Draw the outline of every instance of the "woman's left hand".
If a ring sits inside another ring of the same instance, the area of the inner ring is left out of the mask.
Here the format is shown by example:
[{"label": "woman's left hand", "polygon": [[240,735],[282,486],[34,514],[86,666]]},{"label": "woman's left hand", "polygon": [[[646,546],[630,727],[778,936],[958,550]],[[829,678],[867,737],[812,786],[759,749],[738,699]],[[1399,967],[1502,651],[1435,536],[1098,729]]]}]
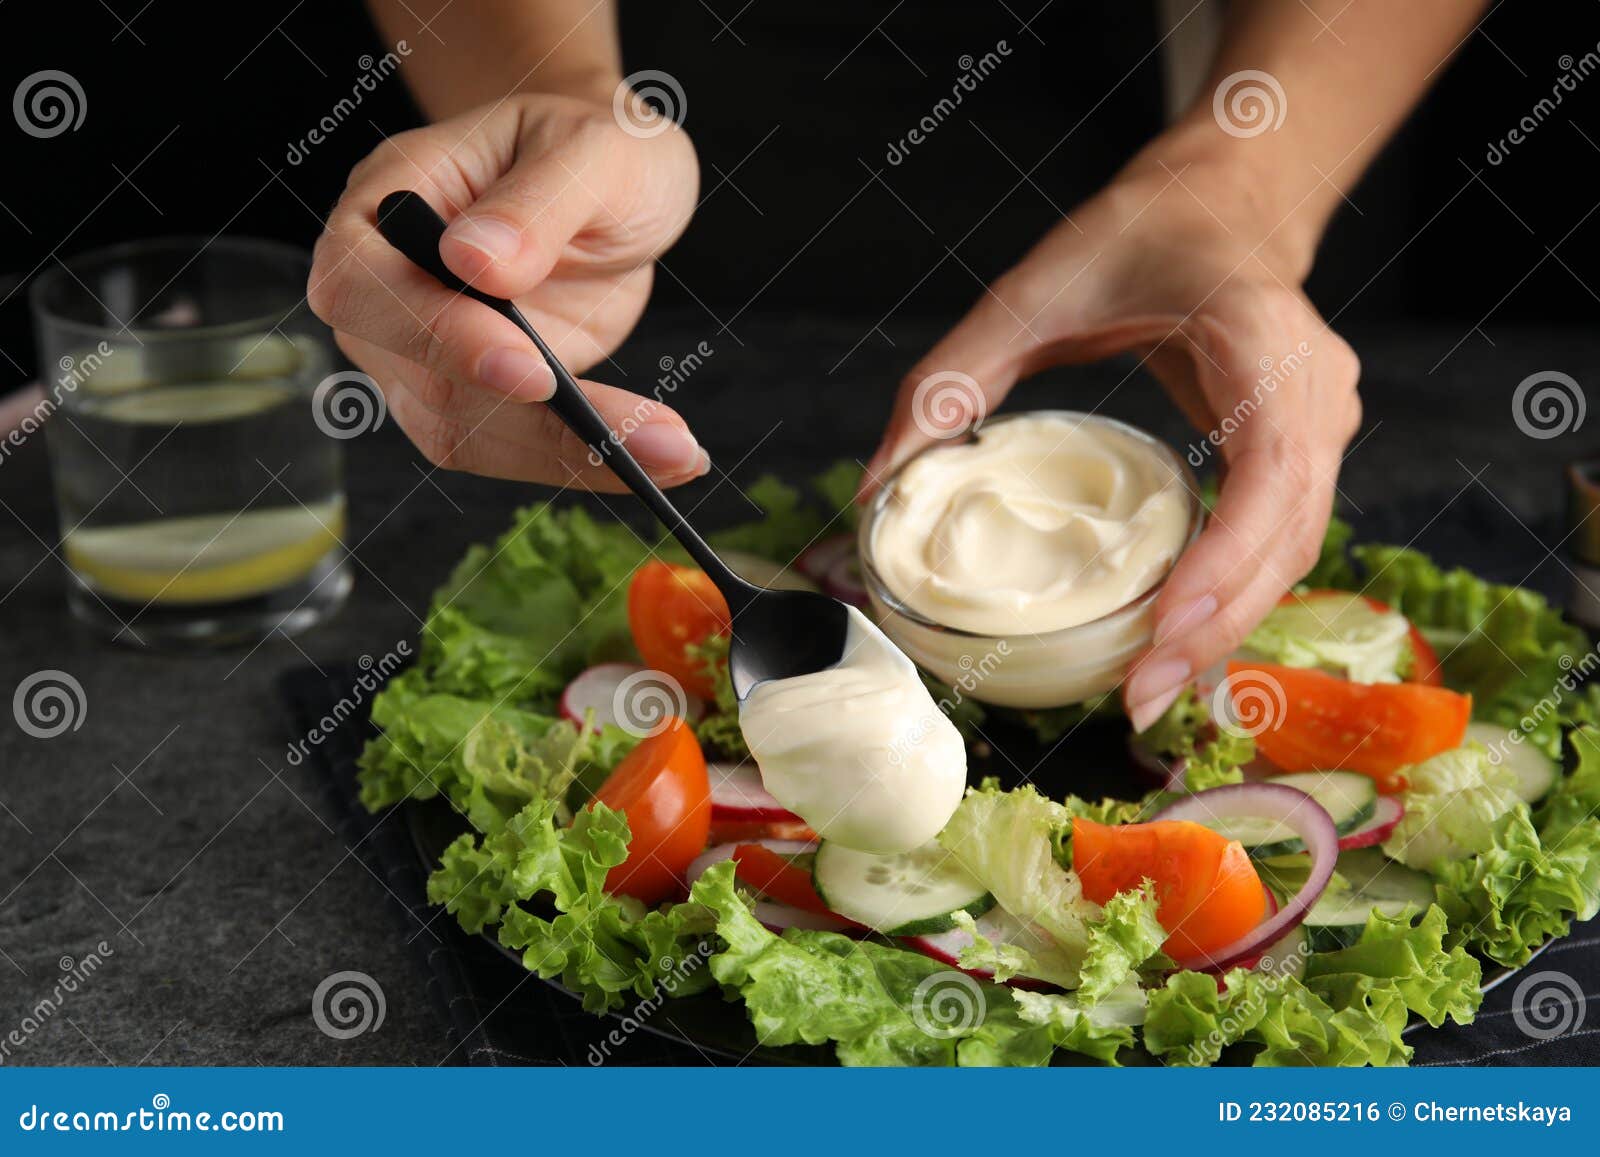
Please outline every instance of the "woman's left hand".
[{"label": "woman's left hand", "polygon": [[[974,308],[902,381],[888,431],[868,467],[864,492],[917,449],[960,432],[997,408],[1018,380],[1047,367],[1088,362],[1122,352],[1137,352],[1201,435],[1188,450],[1191,462],[1216,455],[1222,475],[1221,493],[1205,529],[1183,556],[1157,599],[1154,643],[1123,683],[1123,699],[1136,731],[1159,718],[1191,678],[1227,656],[1317,560],[1328,522],[1343,452],[1359,426],[1358,360],[1347,344],[1331,331],[1300,288],[1316,243],[1276,227],[1247,173],[1197,162],[1185,167],[1142,158],[1054,229],[1020,263],[996,281]],[[1108,397],[1070,399],[1074,408],[1096,411]]]}]

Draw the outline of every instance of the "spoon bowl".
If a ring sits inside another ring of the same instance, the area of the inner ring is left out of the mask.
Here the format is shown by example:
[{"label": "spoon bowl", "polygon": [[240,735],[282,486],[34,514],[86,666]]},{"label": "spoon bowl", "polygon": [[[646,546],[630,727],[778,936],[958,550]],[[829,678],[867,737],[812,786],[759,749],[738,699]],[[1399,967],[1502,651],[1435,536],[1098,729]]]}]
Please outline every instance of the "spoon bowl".
[{"label": "spoon bowl", "polygon": [[649,508],[712,580],[728,603],[732,616],[729,668],[736,695],[742,701],[758,683],[810,673],[836,665],[843,659],[848,635],[849,609],[841,602],[813,592],[766,589],[743,580],[723,561],[627,451],[624,440],[613,432],[560,361],[513,303],[484,293],[462,281],[446,267],[438,251],[446,223],[419,193],[398,190],[382,199],[377,214],[377,231],[400,253],[451,290],[491,308],[514,323],[534,345],[555,376],[556,391],[546,405],[605,462],[616,475]]}]

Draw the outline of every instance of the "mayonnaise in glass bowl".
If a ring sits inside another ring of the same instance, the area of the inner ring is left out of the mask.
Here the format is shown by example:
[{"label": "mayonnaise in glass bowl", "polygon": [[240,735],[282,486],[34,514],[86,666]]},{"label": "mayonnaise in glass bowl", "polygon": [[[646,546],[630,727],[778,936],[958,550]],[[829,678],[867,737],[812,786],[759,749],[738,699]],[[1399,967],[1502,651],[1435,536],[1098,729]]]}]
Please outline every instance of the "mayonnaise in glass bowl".
[{"label": "mayonnaise in glass bowl", "polygon": [[967,698],[1014,708],[1056,707],[1084,702],[1114,688],[1153,636],[1153,605],[1175,560],[1199,532],[1204,515],[1193,475],[1180,455],[1146,433],[1113,419],[1070,411],[1033,411],[992,419],[967,441],[934,445],[905,462],[868,503],[858,532],[861,569],[873,612],[883,630],[914,662]]}]

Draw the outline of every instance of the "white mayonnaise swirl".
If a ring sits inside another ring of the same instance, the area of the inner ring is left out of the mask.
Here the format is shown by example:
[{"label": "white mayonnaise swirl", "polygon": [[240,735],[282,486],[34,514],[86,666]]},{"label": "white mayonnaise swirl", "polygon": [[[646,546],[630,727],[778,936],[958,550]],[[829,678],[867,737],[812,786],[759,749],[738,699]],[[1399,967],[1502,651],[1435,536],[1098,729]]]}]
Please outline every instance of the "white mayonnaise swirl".
[{"label": "white mayonnaise swirl", "polygon": [[908,851],[929,842],[945,825],[961,801],[966,781],[966,751],[959,732],[934,702],[910,660],[859,611],[851,607],[844,658],[825,670],[757,684],[740,704],[739,724],[769,792],[824,838],[861,851],[886,854]]},{"label": "white mayonnaise swirl", "polygon": [[886,588],[903,604],[936,624],[991,636],[1046,633],[1091,622],[1121,608],[1162,581],[1186,543],[1193,514],[1193,502],[1174,463],[1157,448],[1110,423],[1080,415],[1045,412],[995,422],[969,443],[931,449],[910,462],[895,479],[872,536],[871,559]]}]

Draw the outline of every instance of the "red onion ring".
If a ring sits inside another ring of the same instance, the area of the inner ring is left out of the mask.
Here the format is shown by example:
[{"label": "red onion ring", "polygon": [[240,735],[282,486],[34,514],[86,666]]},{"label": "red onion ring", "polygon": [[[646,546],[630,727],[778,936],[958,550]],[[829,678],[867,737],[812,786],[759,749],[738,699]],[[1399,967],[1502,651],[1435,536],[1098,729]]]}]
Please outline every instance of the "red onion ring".
[{"label": "red onion ring", "polygon": [[1243,783],[1208,789],[1172,803],[1152,817],[1152,821],[1187,820],[1198,822],[1229,817],[1261,817],[1286,824],[1302,839],[1312,859],[1306,885],[1277,912],[1249,932],[1213,952],[1178,962],[1179,967],[1221,973],[1258,955],[1301,922],[1323,892],[1333,874],[1339,849],[1338,830],[1327,810],[1307,793],[1283,784]]}]

